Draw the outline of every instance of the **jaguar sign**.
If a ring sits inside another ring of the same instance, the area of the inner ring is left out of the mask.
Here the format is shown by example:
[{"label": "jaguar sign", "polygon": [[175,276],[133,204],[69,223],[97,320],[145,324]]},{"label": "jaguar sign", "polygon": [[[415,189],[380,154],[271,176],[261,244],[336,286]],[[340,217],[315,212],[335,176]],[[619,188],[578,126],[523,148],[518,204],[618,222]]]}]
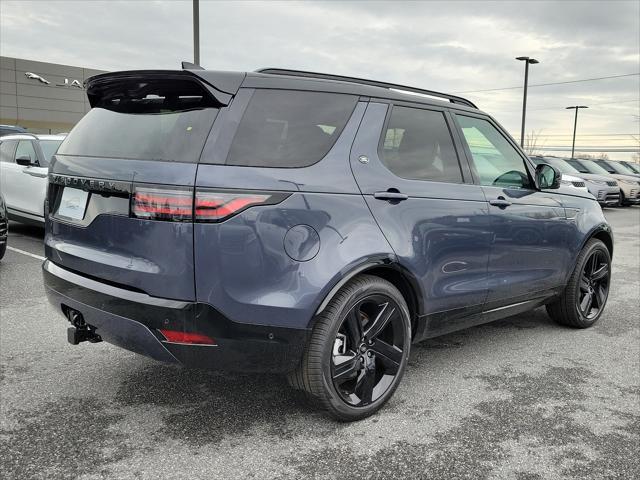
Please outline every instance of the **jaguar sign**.
[{"label": "jaguar sign", "polygon": [[[75,79],[71,80],[71,82],[69,78],[64,78],[64,82],[55,84],[55,86],[68,87],[73,87],[82,89],[83,88],[82,84],[79,80]],[[30,79],[32,79],[44,84],[49,85],[52,83],[42,76],[31,72],[25,72],[25,76]]]}]

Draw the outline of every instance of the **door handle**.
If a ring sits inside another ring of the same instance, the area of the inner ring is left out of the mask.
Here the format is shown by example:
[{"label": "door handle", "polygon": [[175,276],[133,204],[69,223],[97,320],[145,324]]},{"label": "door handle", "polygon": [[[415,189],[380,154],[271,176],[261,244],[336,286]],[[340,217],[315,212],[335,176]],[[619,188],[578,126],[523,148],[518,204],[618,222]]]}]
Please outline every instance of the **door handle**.
[{"label": "door handle", "polygon": [[501,197],[496,198],[498,199],[490,200],[490,205],[496,206],[500,208],[505,208],[513,204],[511,202]]},{"label": "door handle", "polygon": [[32,176],[40,178],[44,178],[48,176],[48,174],[35,171],[32,170],[28,168],[24,168],[26,169],[21,170],[25,173]]},{"label": "door handle", "polygon": [[394,189],[388,189],[390,190],[375,192],[374,194],[374,198],[382,200],[391,201],[400,201],[408,199],[408,195],[401,193]]}]

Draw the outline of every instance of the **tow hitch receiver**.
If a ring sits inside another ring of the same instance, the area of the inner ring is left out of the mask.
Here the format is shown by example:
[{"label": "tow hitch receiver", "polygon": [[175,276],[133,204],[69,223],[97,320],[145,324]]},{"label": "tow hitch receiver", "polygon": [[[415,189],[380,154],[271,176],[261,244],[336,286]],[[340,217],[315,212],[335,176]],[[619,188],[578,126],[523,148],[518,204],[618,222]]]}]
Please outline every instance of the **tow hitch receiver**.
[{"label": "tow hitch receiver", "polygon": [[63,312],[73,326],[68,327],[67,334],[68,342],[73,345],[77,345],[82,342],[87,341],[93,343],[102,342],[100,335],[96,334],[94,328],[86,323],[81,313],[73,309],[63,306]]}]

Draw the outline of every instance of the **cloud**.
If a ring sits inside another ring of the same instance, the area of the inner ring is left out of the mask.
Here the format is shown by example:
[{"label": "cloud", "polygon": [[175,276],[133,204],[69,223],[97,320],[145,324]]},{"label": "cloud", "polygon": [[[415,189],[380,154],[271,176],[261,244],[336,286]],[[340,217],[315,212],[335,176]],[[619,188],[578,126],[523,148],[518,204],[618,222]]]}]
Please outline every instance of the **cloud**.
[{"label": "cloud", "polygon": [[[640,72],[640,3],[635,1],[496,2],[201,2],[201,63],[208,68],[228,70],[251,70],[265,66],[279,66],[373,78],[451,92],[521,85],[524,65],[513,58],[527,54],[542,61],[530,69],[530,83],[543,83],[626,73]],[[3,0],[0,4],[0,42],[2,55],[105,69],[179,68],[179,61],[192,59],[191,1],[174,2],[152,1],[32,2]],[[574,103],[608,103],[625,99],[625,103],[595,106],[581,114],[580,133],[638,133],[638,102],[627,102],[640,96],[640,77],[629,78],[530,89],[527,132],[533,129],[555,134],[572,131],[570,113],[563,108]],[[483,109],[491,113],[512,132],[519,132],[522,90],[466,94]]]}]

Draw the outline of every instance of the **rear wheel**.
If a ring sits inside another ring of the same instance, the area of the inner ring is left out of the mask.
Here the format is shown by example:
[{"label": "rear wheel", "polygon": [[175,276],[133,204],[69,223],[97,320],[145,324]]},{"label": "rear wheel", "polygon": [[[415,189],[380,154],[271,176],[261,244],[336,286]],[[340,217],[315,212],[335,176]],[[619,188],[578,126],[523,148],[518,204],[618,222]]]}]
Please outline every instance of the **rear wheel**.
[{"label": "rear wheel", "polygon": [[553,320],[561,324],[579,328],[587,328],[594,324],[601,316],[605,307],[609,292],[611,273],[611,258],[608,250],[602,241],[595,239],[591,239],[578,256],[575,269],[561,297],[552,304],[547,305],[547,311]]},{"label": "rear wheel", "polygon": [[334,297],[318,317],[300,367],[288,377],[292,385],[307,392],[318,404],[337,420],[350,421],[362,419],[374,413],[392,396],[401,379],[408,360],[411,338],[411,332],[409,312],[403,296],[391,283],[378,277],[361,275],[347,283]]},{"label": "rear wheel", "polygon": [[7,244],[5,243],[1,245],[0,246],[0,261],[3,258],[6,252]]}]

